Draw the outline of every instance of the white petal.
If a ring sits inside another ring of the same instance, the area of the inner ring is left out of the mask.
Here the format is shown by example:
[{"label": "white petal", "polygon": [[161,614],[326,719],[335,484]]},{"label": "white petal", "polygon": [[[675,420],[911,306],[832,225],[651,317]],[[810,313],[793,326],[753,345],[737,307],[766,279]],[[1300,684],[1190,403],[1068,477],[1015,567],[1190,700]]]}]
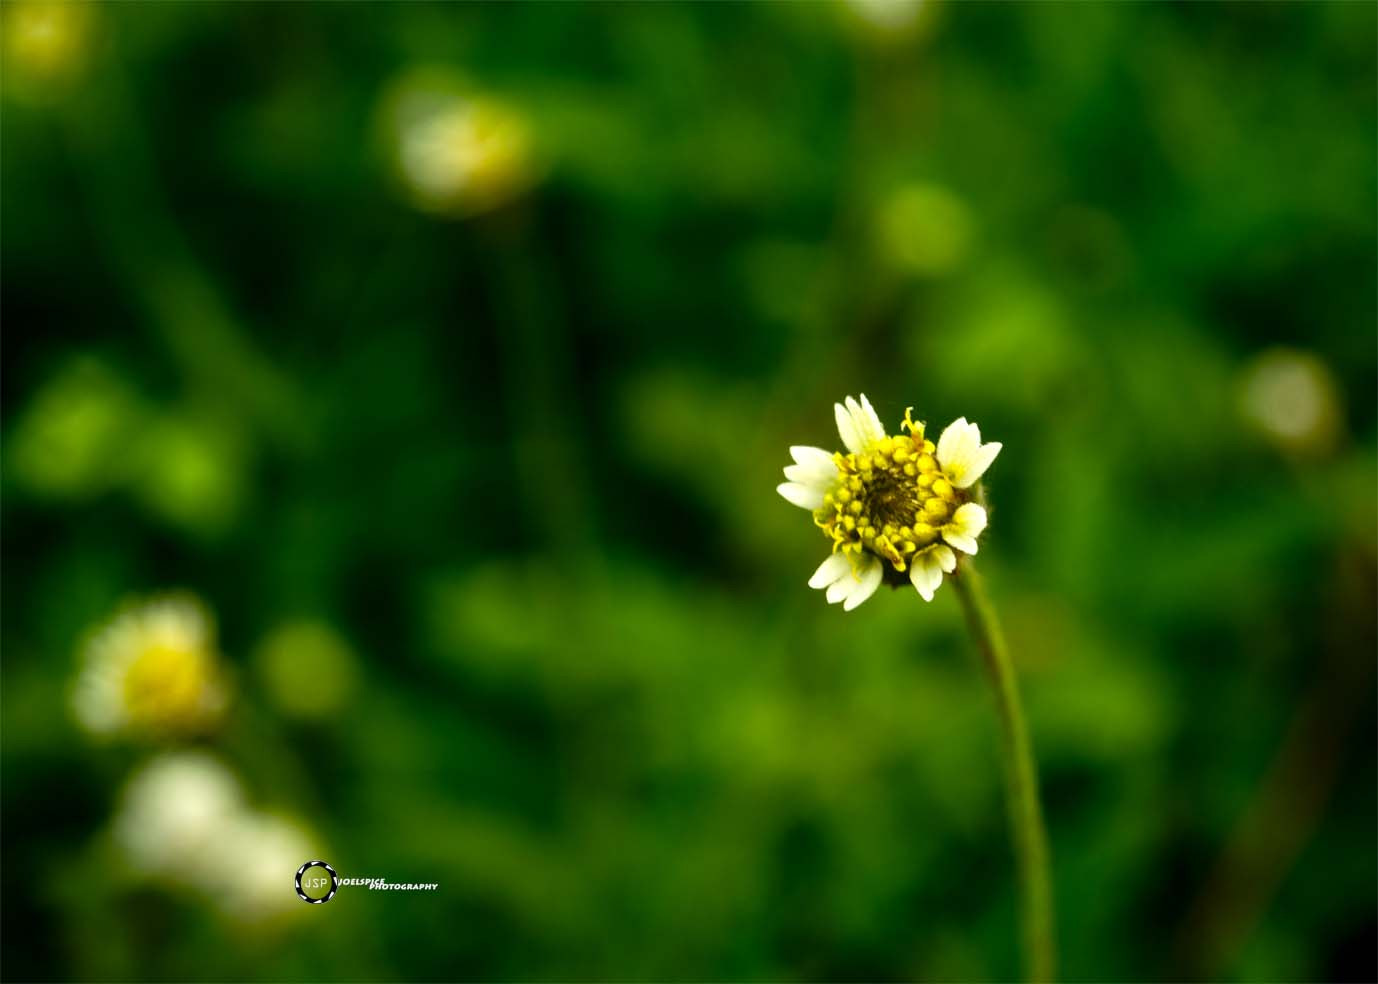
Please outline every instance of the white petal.
[{"label": "white petal", "polygon": [[831,455],[821,449],[795,446],[791,448],[791,453],[797,463],[784,468],[785,477],[791,481],[825,491],[829,490],[837,478],[837,467]]},{"label": "white petal", "polygon": [[979,536],[985,529],[988,521],[987,513],[983,507],[976,503],[966,503],[958,508],[953,516],[951,525],[956,527],[958,532],[973,537]]},{"label": "white petal", "polygon": [[965,442],[969,425],[966,418],[962,417],[948,425],[943,431],[938,440],[936,450],[936,457],[940,465],[946,468],[947,462],[955,459]]},{"label": "white petal", "polygon": [[884,437],[884,429],[877,413],[864,393],[861,393],[859,398],[862,409],[872,423],[876,431],[878,431]]},{"label": "white petal", "polygon": [[830,555],[818,568],[809,580],[808,584],[811,588],[818,589],[827,588],[843,577],[851,574],[851,564],[843,553],[838,552]]},{"label": "white petal", "polygon": [[792,482],[823,491],[830,489],[836,478],[835,472],[831,475],[824,475],[815,470],[812,470],[812,466],[790,465],[783,469],[785,477]]},{"label": "white petal", "polygon": [[856,453],[861,453],[863,449],[861,438],[857,431],[852,415],[848,409],[841,404],[834,404],[835,418],[840,438],[849,452]]},{"label": "white petal", "polygon": [[860,583],[848,595],[843,605],[844,611],[851,611],[867,600],[874,593],[881,583],[883,575],[883,564],[878,558],[872,557],[869,564],[862,572],[860,576]]},{"label": "white petal", "polygon": [[792,504],[811,511],[817,509],[822,506],[824,493],[819,489],[791,482],[778,485],[777,492]]},{"label": "white petal", "polygon": [[943,539],[952,546],[974,556],[977,552],[977,542],[975,538],[984,530],[987,524],[987,514],[983,507],[975,503],[968,503],[958,508],[949,524],[943,527],[941,531]]},{"label": "white petal", "polygon": [[832,454],[826,450],[810,446],[790,446],[789,451],[793,460],[800,465],[808,465],[815,464],[819,466],[828,465],[835,467]]},{"label": "white petal", "polygon": [[942,532],[943,539],[953,547],[971,555],[978,554],[978,542],[972,537],[955,531],[950,528],[945,528]]},{"label": "white petal", "polygon": [[860,402],[848,397],[846,403],[852,417],[855,429],[861,440],[864,450],[885,437],[884,427],[874,409],[865,395],[861,393]]},{"label": "white petal", "polygon": [[943,575],[941,569],[934,565],[930,570],[928,582],[928,586],[930,597],[938,590],[942,583],[943,579]]},{"label": "white petal", "polygon": [[936,457],[944,472],[955,487],[967,488],[979,479],[988,468],[1003,446],[999,442],[981,445],[979,426],[960,417],[945,429],[938,442]]},{"label": "white petal", "polygon": [[921,596],[927,601],[931,601],[935,592],[941,585],[944,572],[954,571],[956,564],[956,559],[949,547],[939,544],[917,555],[912,562],[911,571],[911,580]]},{"label": "white petal", "polygon": [[858,583],[854,575],[849,572],[826,589],[826,599],[829,604],[835,604],[843,601],[857,588]]},{"label": "white petal", "polygon": [[967,466],[967,470],[961,477],[961,483],[953,482],[957,487],[966,488],[981,478],[1002,448],[1002,444],[998,442],[992,442],[980,446],[973,454]]},{"label": "white petal", "polygon": [[929,561],[930,554],[915,558],[911,565],[910,572],[911,582],[924,600],[931,602],[936,588],[941,581],[941,570]]}]

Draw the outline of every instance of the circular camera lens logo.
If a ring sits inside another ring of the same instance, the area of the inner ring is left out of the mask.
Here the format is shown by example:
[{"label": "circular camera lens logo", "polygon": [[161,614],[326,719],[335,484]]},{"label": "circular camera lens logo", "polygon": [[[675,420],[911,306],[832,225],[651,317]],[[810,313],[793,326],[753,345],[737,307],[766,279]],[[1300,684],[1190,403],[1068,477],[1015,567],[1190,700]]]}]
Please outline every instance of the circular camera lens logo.
[{"label": "circular camera lens logo", "polygon": [[338,888],[338,879],[336,871],[324,860],[313,860],[305,863],[296,871],[295,882],[296,893],[303,901],[310,904],[322,904],[331,900],[335,895]]}]

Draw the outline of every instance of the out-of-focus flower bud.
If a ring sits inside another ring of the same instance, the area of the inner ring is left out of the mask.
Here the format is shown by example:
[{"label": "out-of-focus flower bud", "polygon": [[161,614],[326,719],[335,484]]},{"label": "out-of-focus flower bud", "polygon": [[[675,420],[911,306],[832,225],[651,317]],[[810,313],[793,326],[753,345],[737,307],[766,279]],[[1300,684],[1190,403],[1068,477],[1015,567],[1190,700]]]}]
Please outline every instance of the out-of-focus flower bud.
[{"label": "out-of-focus flower bud", "polygon": [[1335,450],[1343,424],[1338,386],[1333,374],[1321,360],[1309,352],[1275,347],[1260,354],[1242,372],[1239,385],[1239,407],[1245,421],[1271,443],[1286,453],[1306,457],[1322,457]]},{"label": "out-of-focus flower bud", "polygon": [[390,88],[383,101],[383,122],[389,159],[406,198],[423,211],[460,217],[492,210],[524,194],[539,177],[530,121],[516,107],[494,96],[471,91],[454,79],[440,73],[423,72],[406,75]]},{"label": "out-of-focus flower bud", "polygon": [[184,596],[172,596],[129,606],[90,636],[82,655],[82,667],[75,684],[73,706],[78,721],[88,732],[100,737],[128,736],[161,739],[204,733],[219,723],[228,704],[228,685],[214,647],[214,631],[210,615],[196,599]]},{"label": "out-of-focus flower bud", "polygon": [[845,0],[843,7],[853,28],[870,40],[879,43],[897,42],[926,36],[933,28],[936,7],[932,0]]}]

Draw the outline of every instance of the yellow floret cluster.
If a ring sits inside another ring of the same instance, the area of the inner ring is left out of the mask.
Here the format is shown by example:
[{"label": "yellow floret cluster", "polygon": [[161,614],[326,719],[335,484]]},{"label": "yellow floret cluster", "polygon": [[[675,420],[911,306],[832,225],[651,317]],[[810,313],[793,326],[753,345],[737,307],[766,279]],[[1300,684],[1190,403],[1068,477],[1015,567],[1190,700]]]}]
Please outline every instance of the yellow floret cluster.
[{"label": "yellow floret cluster", "polygon": [[924,437],[923,424],[913,422],[908,411],[902,426],[907,434],[883,437],[861,453],[834,454],[839,473],[838,483],[824,497],[823,505],[814,512],[815,521],[834,542],[834,549],[844,552],[855,563],[866,548],[889,561],[896,571],[905,571],[911,556],[939,539],[941,529],[969,496],[949,483],[935,457],[935,445]]}]

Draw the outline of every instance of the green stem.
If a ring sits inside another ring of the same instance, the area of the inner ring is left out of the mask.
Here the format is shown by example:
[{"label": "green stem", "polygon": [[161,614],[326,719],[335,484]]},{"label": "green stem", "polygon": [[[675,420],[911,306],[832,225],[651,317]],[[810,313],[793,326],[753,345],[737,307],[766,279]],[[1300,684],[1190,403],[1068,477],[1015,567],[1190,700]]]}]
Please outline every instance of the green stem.
[{"label": "green stem", "polygon": [[1000,625],[981,578],[968,558],[951,580],[961,601],[968,627],[981,652],[996,701],[1001,724],[1003,753],[1012,835],[1019,875],[1026,979],[1040,983],[1053,980],[1056,973],[1056,950],[1048,843],[1041,813],[1035,760],[1019,694],[1015,670]]}]

